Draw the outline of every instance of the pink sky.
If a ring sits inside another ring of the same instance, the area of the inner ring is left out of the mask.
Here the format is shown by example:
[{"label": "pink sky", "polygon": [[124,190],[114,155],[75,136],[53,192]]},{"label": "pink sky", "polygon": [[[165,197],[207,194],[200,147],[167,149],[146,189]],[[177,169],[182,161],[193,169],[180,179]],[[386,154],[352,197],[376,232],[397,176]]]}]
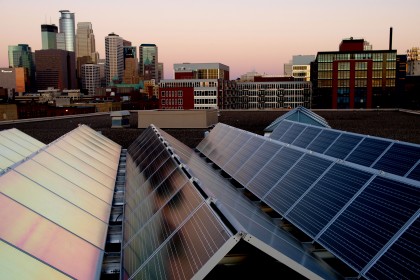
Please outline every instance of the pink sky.
[{"label": "pink sky", "polygon": [[263,0],[258,1],[242,0],[175,0],[145,1],[75,0],[71,1],[31,0],[12,1],[0,0],[2,10],[0,30],[0,67],[8,67],[7,46],[23,43],[29,44],[33,51],[41,48],[41,36],[40,25],[46,23],[58,24],[60,14],[59,10],[67,9],[75,13],[76,22],[92,22],[98,53],[104,59],[104,39],[107,34],[114,32],[138,47],[141,43],[155,43],[159,50],[159,61],[164,63],[165,79],[173,78],[173,64],[185,62],[195,63],[218,62],[229,65],[232,80],[249,71],[271,74],[283,74],[283,64],[288,62],[295,55],[316,55],[318,51],[336,51],[342,39],[351,37],[363,38],[372,44],[374,50],[388,49],[389,39],[389,29],[393,26],[393,49],[397,49],[399,54],[405,54],[407,49],[420,46],[420,0],[395,1],[391,0],[354,0],[350,2],[334,0],[303,0],[299,1]]}]

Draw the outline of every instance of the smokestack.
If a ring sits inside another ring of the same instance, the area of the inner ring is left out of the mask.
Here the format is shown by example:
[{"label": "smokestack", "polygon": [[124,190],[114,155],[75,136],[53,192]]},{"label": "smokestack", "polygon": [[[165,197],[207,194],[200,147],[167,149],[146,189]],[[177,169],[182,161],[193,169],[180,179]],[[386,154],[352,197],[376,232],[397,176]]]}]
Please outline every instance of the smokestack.
[{"label": "smokestack", "polygon": [[389,43],[389,50],[392,50],[392,43],[393,29],[391,26],[390,28]]}]

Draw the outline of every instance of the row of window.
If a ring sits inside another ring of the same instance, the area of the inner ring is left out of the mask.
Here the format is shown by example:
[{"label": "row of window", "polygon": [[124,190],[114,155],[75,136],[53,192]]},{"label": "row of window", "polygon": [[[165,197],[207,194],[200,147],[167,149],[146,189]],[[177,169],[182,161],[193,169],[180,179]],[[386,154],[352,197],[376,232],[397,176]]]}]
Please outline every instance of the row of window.
[{"label": "row of window", "polygon": [[200,98],[198,99],[194,98],[194,104],[217,104],[217,99],[206,99]]},{"label": "row of window", "polygon": [[164,105],[183,105],[183,99],[161,99],[161,104]]},{"label": "row of window", "polygon": [[281,83],[268,83],[270,84],[263,83],[265,84],[259,83],[238,83],[238,87],[237,87],[239,91],[256,90],[262,90],[271,89],[276,90],[293,89],[308,88],[312,87],[310,82],[283,82]]},{"label": "row of window", "polygon": [[388,52],[375,52],[371,53],[368,52],[364,53],[347,53],[325,54],[319,54],[318,57],[318,62],[331,62],[339,60],[358,60],[371,59],[374,61],[396,61],[396,53],[394,52],[386,53]]},{"label": "row of window", "polygon": [[183,91],[179,90],[177,91],[161,91],[161,97],[183,97]]},{"label": "row of window", "polygon": [[189,81],[185,81],[179,80],[175,82],[161,82],[160,85],[161,88],[165,88],[182,87],[217,87],[218,85],[217,81],[195,81],[193,82]]},{"label": "row of window", "polygon": [[194,91],[194,96],[217,96],[217,91],[213,90],[214,91],[204,91],[206,90],[202,91],[201,90],[199,91]]}]

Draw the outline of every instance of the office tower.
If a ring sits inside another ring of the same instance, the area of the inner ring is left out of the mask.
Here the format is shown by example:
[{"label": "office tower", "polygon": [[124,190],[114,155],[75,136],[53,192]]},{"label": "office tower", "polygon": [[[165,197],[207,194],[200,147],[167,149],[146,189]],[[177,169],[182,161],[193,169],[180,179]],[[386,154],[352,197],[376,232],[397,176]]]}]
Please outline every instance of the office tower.
[{"label": "office tower", "polygon": [[16,46],[8,46],[9,66],[14,68],[19,67],[23,67],[27,69],[28,77],[28,84],[26,90],[35,90],[35,66],[32,52],[30,47],[26,44],[19,44]]},{"label": "office tower", "polygon": [[67,10],[60,10],[61,16],[59,19],[59,31],[60,33],[64,33],[65,39],[65,49],[68,51],[75,51],[75,19],[74,14]]},{"label": "office tower", "polygon": [[95,93],[95,89],[101,87],[100,66],[97,64],[83,64],[81,67],[81,72],[82,90],[85,94],[92,95],[96,94]]},{"label": "office tower", "polygon": [[97,63],[97,56],[95,44],[95,37],[93,31],[91,22],[79,22],[77,25],[76,44],[76,48],[77,70],[78,76],[80,76],[81,66],[88,63]]},{"label": "office tower", "polygon": [[311,74],[311,79],[313,86],[313,108],[352,109],[361,108],[394,107],[398,102],[396,89],[397,73],[397,51],[392,49],[386,50],[366,50],[366,44],[364,39],[357,39],[351,38],[342,40],[338,51],[318,52],[315,62],[312,64],[314,68]]},{"label": "office tower", "polygon": [[154,79],[158,82],[159,81],[158,76],[158,49],[156,45],[154,44],[141,44],[139,48],[140,61],[139,62],[139,71],[140,75],[143,79],[144,80],[149,80]]},{"label": "office tower", "polygon": [[128,84],[138,84],[139,82],[138,67],[138,62],[136,52],[136,47],[132,46],[124,46],[123,49],[124,62],[124,66],[123,83]]},{"label": "office tower", "polygon": [[66,50],[66,43],[65,34],[63,33],[57,33],[56,35],[56,39],[57,49]]},{"label": "office tower", "polygon": [[75,65],[75,56],[74,52],[67,51],[58,49],[51,49],[49,50],[39,50],[35,51],[35,55],[37,60],[37,86],[38,90],[44,90],[49,87],[53,87],[60,90],[67,89],[72,89],[76,88]]},{"label": "office tower", "polygon": [[158,65],[158,81],[162,80],[163,78],[164,80],[164,64],[159,62]]},{"label": "office tower", "polygon": [[295,55],[297,56],[293,56],[292,63],[292,76],[295,78],[300,79],[304,81],[310,81],[310,64],[316,59],[315,55]]},{"label": "office tower", "polygon": [[121,82],[123,75],[124,68],[123,47],[123,38],[114,33],[110,33],[105,39],[105,48],[106,60],[105,67],[106,85],[110,85],[110,84],[115,82],[117,83]]},{"label": "office tower", "polygon": [[57,38],[58,28],[56,25],[52,24],[42,24],[41,27],[42,45],[42,49],[57,49]]},{"label": "office tower", "polygon": [[26,88],[28,84],[28,78],[27,74],[28,74],[26,67],[16,67],[14,68],[0,68],[0,88],[6,89],[9,94],[9,98],[13,97],[13,93],[22,93],[26,92]]},{"label": "office tower", "polygon": [[103,59],[98,59],[97,65],[99,66],[100,74],[100,81],[101,87],[106,87],[106,83],[105,70],[106,59],[105,59],[101,58]]}]

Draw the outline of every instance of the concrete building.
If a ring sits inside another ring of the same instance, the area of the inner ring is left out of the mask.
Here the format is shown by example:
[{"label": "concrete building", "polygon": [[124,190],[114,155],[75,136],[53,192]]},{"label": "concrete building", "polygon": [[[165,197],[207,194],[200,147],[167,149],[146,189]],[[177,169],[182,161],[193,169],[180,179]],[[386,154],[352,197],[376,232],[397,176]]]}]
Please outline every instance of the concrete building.
[{"label": "concrete building", "polygon": [[181,63],[179,64],[174,64],[175,79],[220,79],[229,80],[229,66],[219,63]]},{"label": "concrete building", "polygon": [[149,80],[153,79],[157,82],[159,82],[158,69],[158,47],[154,44],[141,44],[139,48],[139,73],[142,79],[145,80]]},{"label": "concrete building", "polygon": [[56,25],[52,24],[43,24],[42,23],[41,28],[42,50],[43,49],[57,49],[57,38],[58,28]]},{"label": "concrete building", "polygon": [[162,80],[159,84],[159,97],[160,109],[218,109],[219,107],[220,96],[222,89],[222,80],[214,79],[185,79],[179,80],[169,79],[167,80]]},{"label": "concrete building", "polygon": [[59,32],[64,34],[65,40],[65,50],[75,52],[76,50],[75,28],[75,15],[68,10],[60,10],[59,27]]},{"label": "concrete building", "polygon": [[80,73],[82,65],[88,63],[96,63],[99,55],[96,51],[95,38],[92,27],[92,24],[89,22],[77,22],[76,46],[77,71],[78,75]]},{"label": "concrete building", "polygon": [[105,53],[106,57],[105,68],[106,86],[110,85],[113,81],[120,82],[122,81],[124,68],[123,45],[123,38],[114,33],[110,33],[105,38]]},{"label": "concrete building", "polygon": [[31,91],[35,90],[36,86],[35,73],[35,65],[32,51],[30,46],[26,44],[19,44],[16,46],[8,46],[8,50],[9,66],[14,68],[19,67],[23,67],[27,69],[27,76],[28,74],[26,90]]},{"label": "concrete building", "polygon": [[310,103],[311,99],[312,87],[311,82],[303,81],[290,81],[286,79],[282,81],[280,77],[277,81],[263,81],[245,82],[236,82],[236,97],[231,98],[231,104],[228,106],[238,109],[268,109],[291,108],[295,108],[301,106],[308,108],[312,105]]},{"label": "concrete building", "polygon": [[22,67],[16,67],[14,68],[0,68],[0,87],[7,89],[9,97],[11,99],[14,93],[23,93],[27,91],[28,81],[28,72],[26,68]]},{"label": "concrete building", "polygon": [[82,91],[86,94],[90,95],[94,95],[95,93],[95,89],[101,87],[101,85],[100,66],[97,64],[83,64],[81,67],[81,76],[80,74],[82,85]]},{"label": "concrete building", "polygon": [[323,108],[342,109],[388,107],[394,107],[397,101],[396,91],[397,69],[397,51],[390,48],[389,50],[365,50],[366,45],[364,39],[359,39],[349,38],[342,41],[338,51],[322,52],[318,52],[316,60],[312,65],[314,68],[311,77],[313,84],[313,102],[314,108]]},{"label": "concrete building", "polygon": [[159,62],[158,65],[158,81],[162,80],[163,78],[164,80],[164,63]]},{"label": "concrete building", "polygon": [[43,90],[52,87],[62,90],[65,89],[73,89],[77,87],[76,79],[75,56],[74,52],[67,51],[59,49],[41,50],[34,51],[37,59],[37,86],[38,90]]}]

